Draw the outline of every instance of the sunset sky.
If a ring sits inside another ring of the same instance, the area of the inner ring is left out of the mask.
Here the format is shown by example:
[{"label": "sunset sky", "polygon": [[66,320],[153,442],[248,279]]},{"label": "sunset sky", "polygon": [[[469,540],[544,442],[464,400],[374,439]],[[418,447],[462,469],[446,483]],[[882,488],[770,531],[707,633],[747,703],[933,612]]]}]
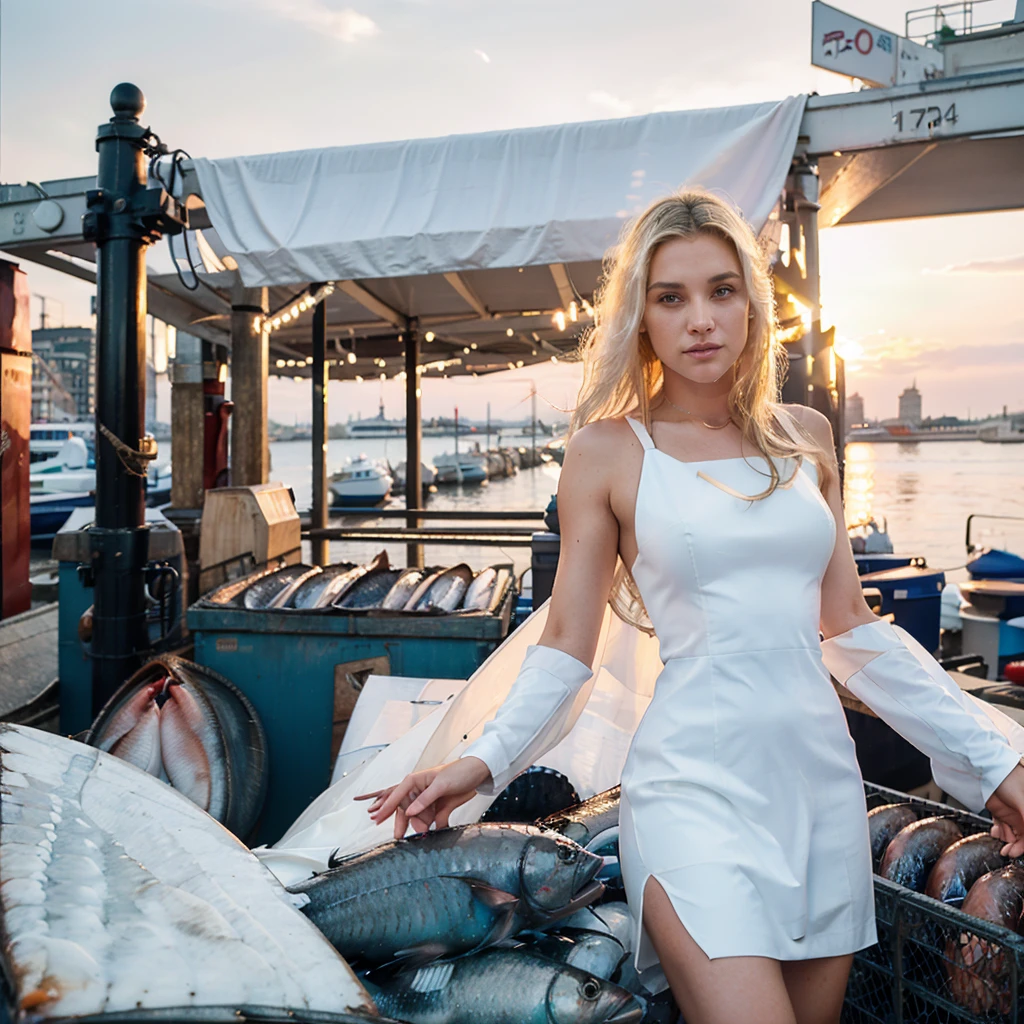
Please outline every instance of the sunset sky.
[{"label": "sunset sky", "polygon": [[[810,66],[810,2],[741,0],[719,5],[682,0],[505,0],[346,0],[177,0],[172,5],[154,0],[2,0],[0,16],[0,181],[37,181],[95,173],[94,128],[109,116],[108,91],[120,80],[134,81],[148,95],[147,119],[170,144],[210,157],[461,133],[770,100],[801,92],[845,92],[849,81]],[[848,359],[848,390],[864,394],[868,417],[896,415],[896,395],[916,377],[927,415],[976,415],[1024,408],[1024,315],[1018,298],[1024,281],[1024,211],[831,229],[821,234],[822,303]],[[536,380],[543,400],[564,408],[573,401],[577,370],[553,367],[499,374],[480,382],[430,382],[424,390],[424,414],[448,414],[456,402],[467,416],[481,416],[489,399],[495,417],[527,414],[530,379]],[[50,296],[57,323],[88,323],[89,288],[62,275],[26,264],[33,292]],[[331,420],[376,411],[378,385],[334,384],[330,394]],[[271,384],[271,416],[286,422],[308,419],[309,385],[286,381]],[[909,4],[852,0],[835,5],[899,33]],[[986,20],[1012,17],[1014,0],[990,0]],[[402,413],[399,384],[383,386],[390,416]],[[166,388],[161,388],[161,418],[167,418]]]}]

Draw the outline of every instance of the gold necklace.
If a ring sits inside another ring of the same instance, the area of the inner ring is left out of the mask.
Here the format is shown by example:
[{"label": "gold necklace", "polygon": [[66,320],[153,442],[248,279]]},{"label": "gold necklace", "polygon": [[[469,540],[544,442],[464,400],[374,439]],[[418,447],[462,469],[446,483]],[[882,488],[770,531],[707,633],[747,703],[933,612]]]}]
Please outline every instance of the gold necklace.
[{"label": "gold necklace", "polygon": [[690,416],[696,416],[700,423],[710,429],[716,430],[723,429],[729,425],[732,421],[731,416],[722,424],[712,424],[703,420],[695,413],[680,407],[670,400],[663,390],[660,395],[670,406],[684,414]]}]

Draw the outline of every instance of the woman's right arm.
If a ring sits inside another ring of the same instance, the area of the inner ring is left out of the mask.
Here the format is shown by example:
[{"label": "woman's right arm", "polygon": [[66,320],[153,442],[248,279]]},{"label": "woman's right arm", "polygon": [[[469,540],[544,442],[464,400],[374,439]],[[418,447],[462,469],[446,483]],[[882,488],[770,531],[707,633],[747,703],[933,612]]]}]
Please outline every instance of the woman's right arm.
[{"label": "woman's right arm", "polygon": [[478,789],[486,792],[502,788],[509,778],[544,754],[557,737],[560,716],[590,676],[618,554],[619,528],[611,504],[612,480],[617,471],[615,454],[621,444],[617,435],[618,423],[600,422],[583,427],[568,442],[558,488],[558,506],[561,535],[559,560],[545,627],[537,645],[530,647],[511,691],[480,737],[469,746],[462,757],[448,764],[412,773],[394,787],[356,798],[375,800],[368,810],[376,824],[396,813],[395,837],[404,835],[410,821],[416,831],[424,831],[434,822],[445,828],[452,810],[469,800]]}]

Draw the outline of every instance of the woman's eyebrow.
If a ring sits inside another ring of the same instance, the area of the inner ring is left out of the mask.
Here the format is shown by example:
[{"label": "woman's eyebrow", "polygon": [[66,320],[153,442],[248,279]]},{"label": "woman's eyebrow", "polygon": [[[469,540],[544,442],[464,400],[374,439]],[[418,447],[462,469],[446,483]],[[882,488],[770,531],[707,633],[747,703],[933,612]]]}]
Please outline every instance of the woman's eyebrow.
[{"label": "woman's eyebrow", "polygon": [[[734,271],[726,271],[713,276],[708,279],[709,284],[717,283],[729,279],[740,279],[741,275]],[[670,282],[660,281],[652,283],[648,286],[647,291],[659,288],[674,289],[681,290],[684,286],[677,282]]]}]

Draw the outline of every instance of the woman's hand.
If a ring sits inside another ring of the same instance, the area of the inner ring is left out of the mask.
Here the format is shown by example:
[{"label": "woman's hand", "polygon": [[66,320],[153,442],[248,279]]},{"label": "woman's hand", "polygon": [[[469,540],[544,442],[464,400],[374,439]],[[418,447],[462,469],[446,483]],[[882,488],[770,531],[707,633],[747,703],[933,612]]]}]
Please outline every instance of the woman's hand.
[{"label": "woman's hand", "polygon": [[490,770],[481,759],[469,755],[444,765],[411,773],[396,785],[372,793],[357,795],[354,800],[374,799],[367,809],[375,824],[380,824],[395,813],[395,839],[403,838],[410,823],[416,832],[426,832],[435,821],[438,828],[447,828],[451,812],[474,796],[477,787],[490,778]]},{"label": "woman's hand", "polygon": [[992,835],[1006,844],[1001,851],[1002,855],[1013,858],[1024,855],[1024,765],[1018,764],[997,788],[987,802],[986,807],[991,813],[995,822],[990,831]]}]

